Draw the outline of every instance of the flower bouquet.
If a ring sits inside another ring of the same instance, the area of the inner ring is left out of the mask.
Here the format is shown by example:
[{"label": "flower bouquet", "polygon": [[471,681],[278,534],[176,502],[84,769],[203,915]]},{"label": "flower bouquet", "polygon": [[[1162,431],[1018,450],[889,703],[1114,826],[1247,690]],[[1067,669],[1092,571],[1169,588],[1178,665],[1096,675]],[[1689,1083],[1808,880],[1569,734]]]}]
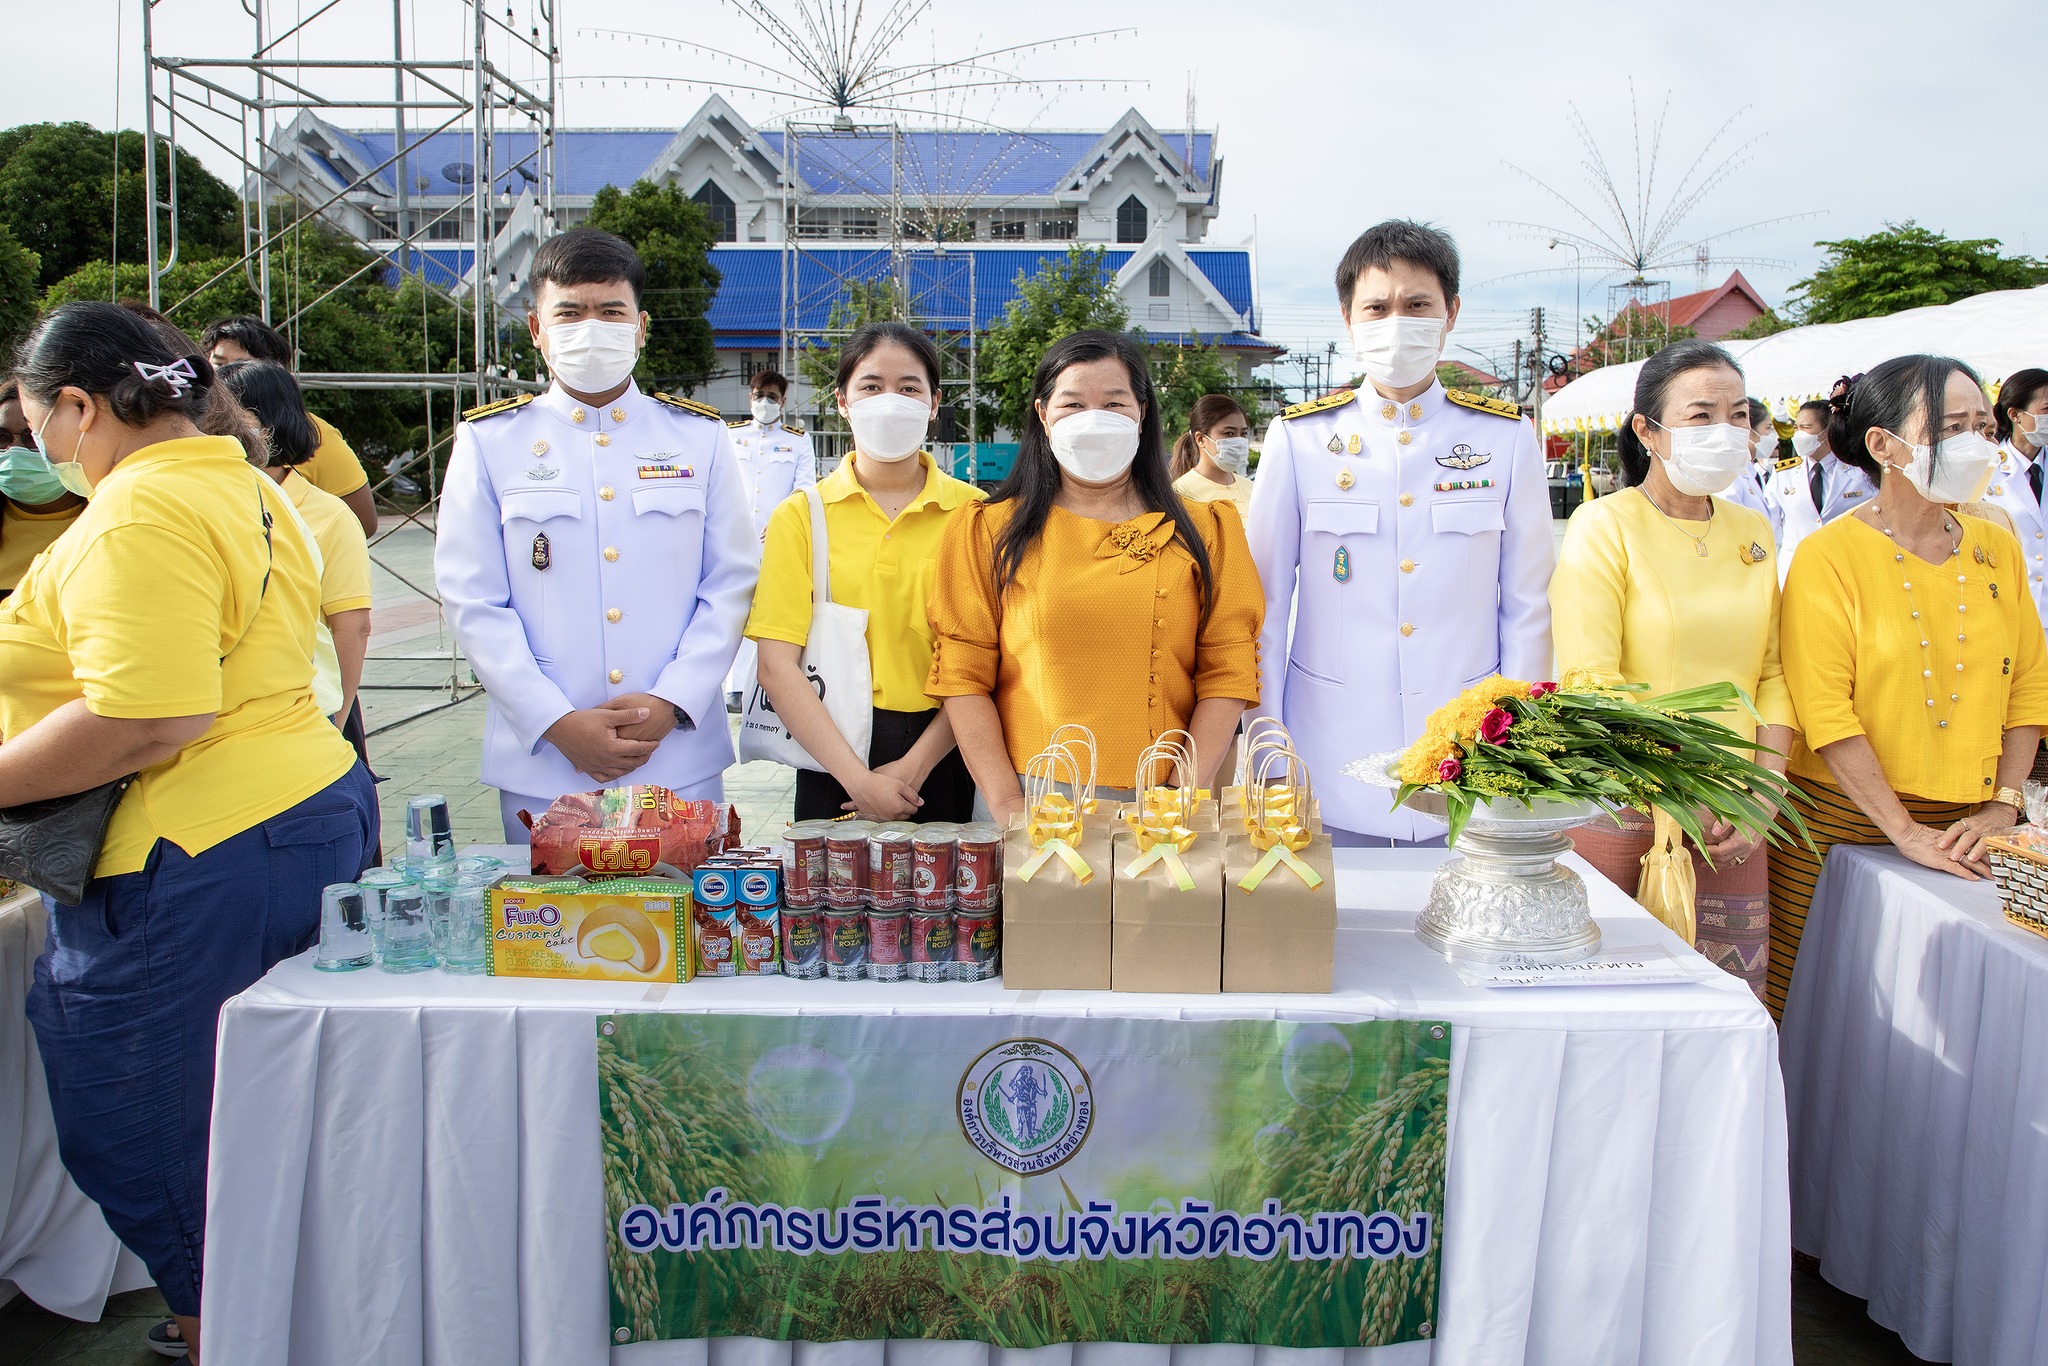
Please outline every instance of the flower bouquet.
[{"label": "flower bouquet", "polygon": [[1599,807],[1665,811],[1698,846],[1707,843],[1700,813],[1778,842],[1780,818],[1801,840],[1807,836],[1787,780],[1743,754],[1760,746],[1709,715],[1741,709],[1760,721],[1749,698],[1730,683],[1710,684],[1638,701],[1641,685],[1607,686],[1568,673],[1562,683],[1526,683],[1494,675],[1430,715],[1424,735],[1398,757],[1396,803],[1423,791],[1442,795],[1453,846],[1482,802],[1589,803]]}]

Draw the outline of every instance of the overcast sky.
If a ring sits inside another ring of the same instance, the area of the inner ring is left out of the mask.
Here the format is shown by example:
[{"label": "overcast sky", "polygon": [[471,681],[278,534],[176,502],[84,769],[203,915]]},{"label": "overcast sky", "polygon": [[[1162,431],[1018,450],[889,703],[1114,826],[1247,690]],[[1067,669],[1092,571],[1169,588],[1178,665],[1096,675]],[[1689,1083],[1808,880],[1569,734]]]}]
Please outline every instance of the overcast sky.
[{"label": "overcast sky", "polygon": [[[1704,167],[1747,144],[1723,182],[1705,193],[1668,235],[1686,262],[1664,273],[1676,295],[1697,287],[1690,244],[1712,235],[1708,283],[1719,283],[1735,259],[1774,304],[1819,261],[1815,239],[1856,236],[1909,217],[1955,236],[2001,238],[2008,250],[2048,255],[2048,158],[2042,154],[2040,3],[1818,3],[1814,0],[1553,3],[1542,21],[1530,4],[1245,3],[1241,0],[1037,0],[1026,6],[936,0],[895,51],[905,63],[1125,25],[1136,33],[1006,60],[1021,75],[1086,83],[1046,91],[982,90],[941,97],[939,108],[1009,128],[1099,128],[1133,105],[1164,131],[1184,126],[1191,81],[1198,125],[1218,131],[1225,172],[1212,246],[1257,240],[1266,336],[1296,348],[1340,337],[1330,279],[1336,257],[1354,233],[1385,216],[1416,216],[1451,229],[1463,248],[1465,313],[1452,341],[1504,358],[1535,304],[1549,309],[1553,336],[1569,336],[1575,303],[1571,255],[1519,221],[1597,231],[1507,162],[1523,168],[1614,233],[1568,120],[1575,102],[1627,202],[1637,199],[1637,126],[1647,159],[1653,123],[1666,113],[1650,216],[1669,210],[1678,181],[1725,122],[1734,119]],[[685,37],[775,64],[777,52],[728,0],[558,0],[566,83],[557,121],[563,126],[674,126],[686,119],[712,87],[678,83],[691,78],[753,79],[706,56],[603,38],[600,27]],[[123,124],[139,123],[138,0],[9,5],[3,30],[14,59],[0,95],[0,125],[43,119],[113,123],[118,70]],[[157,51],[177,55],[247,55],[252,29],[237,0],[177,0],[156,9]],[[297,48],[307,58],[388,53],[388,0],[340,0]],[[401,0],[418,42],[455,56],[464,11],[450,0]],[[1605,313],[1611,273],[1587,259],[1579,293],[1584,314]],[[765,122],[790,104],[767,95],[723,91],[744,116]],[[322,0],[270,1],[274,32]],[[1792,214],[1801,217],[1722,237],[1743,225]],[[510,0],[522,28],[533,0]],[[667,89],[617,77],[670,77]],[[871,22],[889,0],[866,0]],[[794,0],[765,0],[790,15]]]}]

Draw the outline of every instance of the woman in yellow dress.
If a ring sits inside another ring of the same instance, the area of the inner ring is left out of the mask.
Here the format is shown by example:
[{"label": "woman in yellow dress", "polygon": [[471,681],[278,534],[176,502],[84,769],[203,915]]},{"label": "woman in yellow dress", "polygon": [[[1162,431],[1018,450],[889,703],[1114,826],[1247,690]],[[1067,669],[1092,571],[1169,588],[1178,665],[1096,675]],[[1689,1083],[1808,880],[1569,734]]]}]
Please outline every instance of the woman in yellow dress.
[{"label": "woman in yellow dress", "polygon": [[1250,447],[1250,423],[1241,405],[1225,394],[1208,394],[1197,400],[1190,411],[1187,429],[1176,442],[1170,459],[1175,491],[1190,502],[1231,501],[1242,516],[1249,507],[1252,485],[1246,476]]},{"label": "woman in yellow dress", "polygon": [[[1646,362],[1637,379],[1634,407],[1618,439],[1624,490],[1581,505],[1570,521],[1549,591],[1559,672],[1583,671],[1599,682],[1646,685],[1645,698],[1705,684],[1731,682],[1754,700],[1763,722],[1755,728],[1759,762],[1782,773],[1791,737],[1792,707],[1780,664],[1778,583],[1771,526],[1764,514],[1719,496],[1745,470],[1751,455],[1750,413],[1742,374],[1726,351],[1708,341],[1688,340],[1669,345]],[[1708,846],[1671,851],[1693,863],[1692,942],[1703,955],[1763,994],[1769,945],[1768,854],[1761,842],[1722,823],[1708,822]],[[1573,832],[1577,852],[1625,890],[1636,891],[1658,833],[1652,813],[1628,810]],[[1663,839],[1677,838],[1667,818]]]},{"label": "woman in yellow dress", "polygon": [[1997,460],[1996,448],[1978,431],[1989,404],[1970,367],[1950,358],[1916,354],[1894,359],[1836,387],[1829,425],[1830,444],[1839,457],[1879,481],[1877,497],[1805,539],[1789,574],[1784,601],[1785,672],[1801,729],[1788,774],[1811,802],[1802,810],[1817,850],[1786,846],[1772,864],[1771,1004],[1782,1011],[1807,913],[1826,853],[1836,844],[1892,845],[1916,863],[1972,881],[1990,876],[1983,840],[2014,825],[2024,805],[2020,793],[2048,715],[2048,653],[2019,544],[2008,530],[1951,508],[1980,498]]}]

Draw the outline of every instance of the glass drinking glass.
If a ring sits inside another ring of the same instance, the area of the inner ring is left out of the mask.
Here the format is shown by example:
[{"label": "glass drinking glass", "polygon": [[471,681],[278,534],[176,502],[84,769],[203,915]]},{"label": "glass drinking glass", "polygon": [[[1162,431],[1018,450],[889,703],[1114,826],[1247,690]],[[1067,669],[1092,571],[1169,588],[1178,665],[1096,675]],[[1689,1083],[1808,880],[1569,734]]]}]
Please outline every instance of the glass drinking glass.
[{"label": "glass drinking glass", "polygon": [[404,874],[391,867],[376,867],[364,871],[356,882],[363,892],[365,910],[375,956],[380,962],[385,952],[384,919],[384,898],[392,887],[402,885],[408,880]]},{"label": "glass drinking glass", "polygon": [[383,970],[394,973],[414,973],[435,967],[434,936],[429,918],[427,889],[408,880],[386,888],[383,899],[383,928],[384,950],[378,966]]},{"label": "glass drinking glass", "polygon": [[323,971],[349,971],[371,966],[375,956],[365,905],[365,894],[356,883],[329,884],[322,890],[320,931],[314,966]]},{"label": "glass drinking glass", "polygon": [[437,923],[436,956],[442,968],[449,973],[473,975],[485,972],[490,931],[489,890],[491,879],[479,876],[458,877],[448,889]]},{"label": "glass drinking glass", "polygon": [[2048,826],[2048,783],[2027,779],[2022,786],[2026,820],[2034,826]]}]

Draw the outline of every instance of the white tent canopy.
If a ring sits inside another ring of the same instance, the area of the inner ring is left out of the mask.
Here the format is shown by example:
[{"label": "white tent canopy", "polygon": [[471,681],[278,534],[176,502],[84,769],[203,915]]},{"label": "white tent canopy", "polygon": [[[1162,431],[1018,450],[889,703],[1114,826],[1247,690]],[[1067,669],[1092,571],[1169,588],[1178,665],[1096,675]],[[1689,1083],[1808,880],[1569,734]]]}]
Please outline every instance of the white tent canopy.
[{"label": "white tent canopy", "polygon": [[[1801,402],[1826,395],[1840,376],[1857,374],[1895,356],[1916,353],[1950,354],[1967,362],[1994,389],[2012,372],[2031,366],[2048,367],[2048,285],[2032,289],[1985,293],[1952,304],[1915,309],[1877,318],[1796,328],[1760,340],[1723,343],[1742,367],[1750,393],[1766,400],[1779,418],[1788,420]],[[1544,402],[1544,430],[1556,434],[1615,431],[1630,408],[1640,361],[1596,369],[1567,384]]]}]

